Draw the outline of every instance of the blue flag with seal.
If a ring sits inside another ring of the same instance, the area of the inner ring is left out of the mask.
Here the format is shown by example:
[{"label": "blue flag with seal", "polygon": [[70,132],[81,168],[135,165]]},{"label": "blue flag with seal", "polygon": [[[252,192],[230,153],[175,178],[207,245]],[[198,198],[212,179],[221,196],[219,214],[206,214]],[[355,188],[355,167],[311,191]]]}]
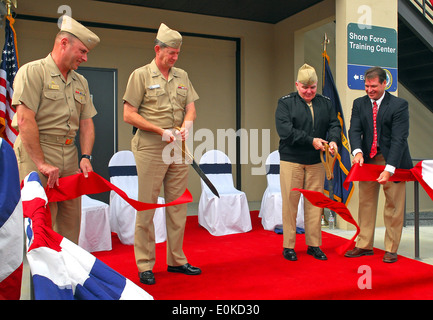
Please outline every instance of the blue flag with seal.
[{"label": "blue flag with seal", "polygon": [[[342,186],[351,168],[350,149],[347,136],[343,113],[338,93],[329,65],[329,57],[325,51],[323,52],[324,64],[323,89],[322,91],[323,95],[329,97],[334,107],[342,129],[341,134],[341,142],[338,146],[338,151],[340,155],[339,161],[335,164],[333,173],[334,175],[334,179],[330,181],[325,178],[325,194],[329,196],[334,200],[348,205],[354,190],[353,183],[350,183],[349,189],[347,190]],[[332,195],[330,191],[332,186]]]}]

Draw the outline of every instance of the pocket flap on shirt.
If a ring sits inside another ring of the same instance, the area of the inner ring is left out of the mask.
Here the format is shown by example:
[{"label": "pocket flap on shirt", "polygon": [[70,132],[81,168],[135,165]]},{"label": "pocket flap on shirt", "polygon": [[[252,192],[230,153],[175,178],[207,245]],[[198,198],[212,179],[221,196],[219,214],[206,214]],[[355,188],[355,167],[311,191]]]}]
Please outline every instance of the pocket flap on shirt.
[{"label": "pocket flap on shirt", "polygon": [[59,100],[63,98],[64,97],[64,93],[63,92],[55,91],[44,91],[44,94],[45,98],[52,100]]}]

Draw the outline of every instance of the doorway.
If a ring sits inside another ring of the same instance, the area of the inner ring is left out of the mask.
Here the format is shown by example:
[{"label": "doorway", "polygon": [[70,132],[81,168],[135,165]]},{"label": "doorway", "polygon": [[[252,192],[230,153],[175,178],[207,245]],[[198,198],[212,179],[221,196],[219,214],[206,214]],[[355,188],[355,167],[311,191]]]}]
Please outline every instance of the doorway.
[{"label": "doorway", "polygon": [[[95,141],[92,154],[92,162],[93,170],[105,179],[109,181],[108,163],[112,156],[117,150],[118,141],[117,140],[117,69],[85,67],[79,67],[77,72],[82,75],[87,79],[92,100],[95,107],[98,113],[93,119],[95,128]],[[91,197],[109,204],[109,192],[91,195]],[[77,133],[77,144],[80,156],[79,136]]]}]

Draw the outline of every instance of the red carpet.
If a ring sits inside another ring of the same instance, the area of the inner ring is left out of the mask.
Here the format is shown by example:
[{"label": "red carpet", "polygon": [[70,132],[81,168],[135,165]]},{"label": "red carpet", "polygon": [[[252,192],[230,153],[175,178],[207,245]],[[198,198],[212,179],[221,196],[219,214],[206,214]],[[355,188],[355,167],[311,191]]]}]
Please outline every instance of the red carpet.
[{"label": "red carpet", "polygon": [[[296,251],[298,256],[298,261],[293,262],[285,260],[282,255],[282,236],[270,231],[263,230],[256,210],[251,215],[254,229],[248,233],[216,237],[212,236],[203,228],[198,225],[197,216],[188,216],[184,244],[184,251],[191,264],[202,268],[202,274],[198,276],[190,276],[166,272],[166,243],[157,244],[157,260],[154,270],[156,284],[150,286],[141,284],[138,280],[138,275],[134,259],[133,246],[122,245],[114,234],[112,251],[95,253],[96,257],[139,285],[157,300],[287,300],[291,299],[304,300],[320,300],[324,299],[343,300],[361,299],[412,300],[433,299],[433,266],[400,256],[398,263],[388,264],[382,262],[384,251],[375,248],[375,255],[358,258],[346,258],[336,253],[336,248],[346,243],[348,240],[323,232],[322,249],[328,257],[328,261],[320,261],[306,254],[305,235],[297,235]],[[365,267],[371,273],[371,289],[360,289],[357,283],[366,284]],[[364,268],[358,273],[360,266]]]}]

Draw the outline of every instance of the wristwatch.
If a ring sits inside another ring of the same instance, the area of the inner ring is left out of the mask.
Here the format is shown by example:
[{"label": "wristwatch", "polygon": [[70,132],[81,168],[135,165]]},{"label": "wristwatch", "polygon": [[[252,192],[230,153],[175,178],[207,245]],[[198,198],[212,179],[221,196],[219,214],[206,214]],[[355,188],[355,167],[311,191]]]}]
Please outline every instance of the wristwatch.
[{"label": "wristwatch", "polygon": [[90,162],[92,160],[92,156],[91,155],[83,154],[81,157],[81,159],[85,158],[89,160]]}]

